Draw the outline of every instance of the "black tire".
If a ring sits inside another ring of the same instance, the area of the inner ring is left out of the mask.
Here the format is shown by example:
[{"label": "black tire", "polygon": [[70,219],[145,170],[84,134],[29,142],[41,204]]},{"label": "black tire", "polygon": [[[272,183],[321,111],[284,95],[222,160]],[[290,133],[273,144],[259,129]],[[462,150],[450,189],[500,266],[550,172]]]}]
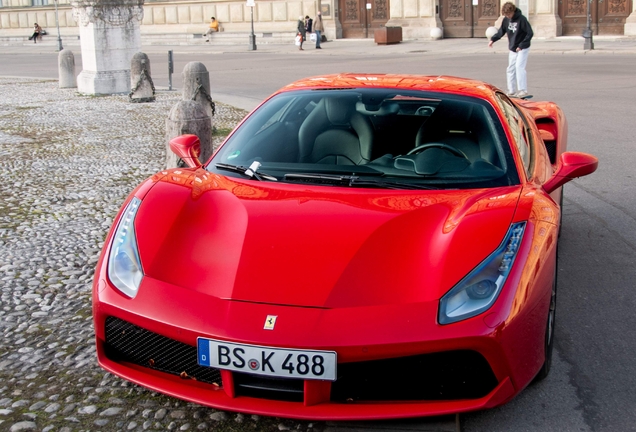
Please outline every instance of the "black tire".
[{"label": "black tire", "polygon": [[563,212],[564,192],[564,186],[562,186],[561,189],[561,194],[559,206],[560,217],[559,221],[558,234],[558,238],[562,237],[561,236],[562,228],[563,216]]},{"label": "black tire", "polygon": [[554,346],[554,335],[556,312],[557,288],[558,248],[557,250],[557,259],[555,265],[555,272],[549,309],[544,340],[545,358],[543,365],[534,379],[534,382],[539,382],[546,378],[549,374],[552,363],[552,357]]}]

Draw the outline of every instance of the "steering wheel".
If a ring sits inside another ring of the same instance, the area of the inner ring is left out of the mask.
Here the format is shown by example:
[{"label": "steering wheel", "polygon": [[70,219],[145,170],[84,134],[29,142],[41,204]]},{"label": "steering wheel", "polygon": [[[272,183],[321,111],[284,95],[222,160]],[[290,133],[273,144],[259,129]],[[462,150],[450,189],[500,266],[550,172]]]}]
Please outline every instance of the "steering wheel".
[{"label": "steering wheel", "polygon": [[464,152],[456,148],[446,144],[442,143],[426,143],[428,144],[423,144],[416,147],[409,151],[406,155],[411,155],[419,153],[426,150],[430,148],[439,148],[444,149],[449,151],[455,155],[463,158],[468,159]]}]

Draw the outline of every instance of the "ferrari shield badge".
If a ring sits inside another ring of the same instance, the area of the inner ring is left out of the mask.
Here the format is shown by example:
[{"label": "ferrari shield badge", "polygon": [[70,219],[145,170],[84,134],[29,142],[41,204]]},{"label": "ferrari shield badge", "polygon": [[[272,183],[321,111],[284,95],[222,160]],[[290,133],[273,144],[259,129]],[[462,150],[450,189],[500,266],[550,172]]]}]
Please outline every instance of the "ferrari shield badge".
[{"label": "ferrari shield badge", "polygon": [[272,315],[268,315],[265,321],[264,328],[266,330],[274,330],[275,325],[277,317],[277,316]]}]

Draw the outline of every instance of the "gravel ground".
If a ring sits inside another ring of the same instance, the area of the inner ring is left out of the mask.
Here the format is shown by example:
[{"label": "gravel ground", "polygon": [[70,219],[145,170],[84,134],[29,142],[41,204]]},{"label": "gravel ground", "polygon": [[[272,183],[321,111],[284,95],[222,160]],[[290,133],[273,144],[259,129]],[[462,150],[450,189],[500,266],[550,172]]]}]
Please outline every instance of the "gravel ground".
[{"label": "gravel ground", "polygon": [[[100,369],[96,363],[91,311],[91,287],[94,268],[106,234],[123,200],[138,183],[162,168],[165,161],[165,120],[170,109],[181,97],[177,92],[159,92],[155,103],[131,104],[126,96],[94,97],[78,95],[74,89],[58,89],[57,82],[0,78],[0,280],[0,431],[74,431],[207,430],[224,431],[321,430],[325,425],[219,411],[164,396],[124,381]],[[218,103],[214,121],[218,142],[245,115],[245,111]]]}]

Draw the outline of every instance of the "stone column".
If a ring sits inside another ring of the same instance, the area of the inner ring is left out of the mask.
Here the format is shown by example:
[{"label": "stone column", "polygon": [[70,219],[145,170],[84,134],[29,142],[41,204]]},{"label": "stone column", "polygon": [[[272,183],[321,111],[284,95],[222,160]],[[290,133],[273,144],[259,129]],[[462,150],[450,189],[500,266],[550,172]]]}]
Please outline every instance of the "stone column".
[{"label": "stone column", "polygon": [[563,35],[562,34],[562,21],[558,14],[558,3],[554,0],[528,0],[528,14],[526,15],[533,29],[534,37],[551,38]]},{"label": "stone column", "polygon": [[133,55],[141,50],[140,24],[143,17],[143,6],[144,0],[74,0],[72,4],[74,17],[79,26],[83,69],[77,78],[79,93],[99,95],[130,93],[130,66]]},{"label": "stone column", "polygon": [[632,0],[632,11],[628,18],[627,17],[625,25],[624,28],[624,35],[629,36],[636,36],[636,0]]},{"label": "stone column", "polygon": [[390,0],[390,18],[386,25],[387,27],[394,26],[401,26],[404,40],[413,39],[434,39],[435,37],[432,32],[437,28],[443,27],[441,21],[436,11],[436,4],[439,5],[435,0]]}]

